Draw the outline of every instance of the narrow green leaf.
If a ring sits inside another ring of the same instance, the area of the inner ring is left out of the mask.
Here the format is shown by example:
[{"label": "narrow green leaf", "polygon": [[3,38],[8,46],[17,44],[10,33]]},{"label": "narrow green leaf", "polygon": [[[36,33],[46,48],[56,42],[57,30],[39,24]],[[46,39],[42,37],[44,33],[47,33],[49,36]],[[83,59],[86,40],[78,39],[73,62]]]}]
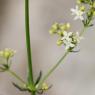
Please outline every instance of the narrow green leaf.
[{"label": "narrow green leaf", "polygon": [[42,71],[40,71],[39,76],[37,77],[37,81],[36,79],[35,85],[38,84],[42,77]]}]

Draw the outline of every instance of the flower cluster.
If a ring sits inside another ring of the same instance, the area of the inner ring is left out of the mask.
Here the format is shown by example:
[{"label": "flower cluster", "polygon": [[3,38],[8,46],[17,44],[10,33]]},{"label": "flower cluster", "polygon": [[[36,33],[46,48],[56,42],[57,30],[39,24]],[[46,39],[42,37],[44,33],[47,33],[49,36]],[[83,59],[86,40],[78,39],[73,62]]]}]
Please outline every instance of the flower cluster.
[{"label": "flower cluster", "polygon": [[89,27],[93,26],[92,21],[94,19],[95,15],[95,0],[78,0],[77,3],[75,10],[74,8],[71,8],[72,15],[75,15],[74,20],[80,19],[83,23],[84,27]]},{"label": "flower cluster", "polygon": [[58,47],[59,46],[63,44],[65,46],[65,50],[70,50],[70,51],[76,46],[77,46],[78,43],[80,43],[80,41],[82,38],[79,34],[78,32],[68,32],[69,28],[70,28],[70,24],[68,23],[64,24],[60,24],[57,23],[53,24],[50,30],[50,34],[56,34],[60,37],[59,38],[57,42]]},{"label": "flower cluster", "polygon": [[[72,50],[76,45],[77,47],[77,45],[80,41],[82,38],[79,34],[78,32],[66,32],[69,30],[70,26],[70,24],[68,23],[64,24],[60,24],[57,23],[53,24],[50,30],[50,34],[58,34],[60,38],[58,39],[57,44],[57,45],[61,46],[60,45],[64,44],[66,50]],[[72,8],[70,9],[72,13],[72,15],[75,15],[74,20],[80,19],[83,23],[84,27],[89,27],[93,26],[92,21],[95,16],[95,0],[78,0],[77,3],[77,4],[75,8]]]},{"label": "flower cluster", "polygon": [[58,24],[60,23],[54,23],[51,28],[49,32],[51,34],[57,34],[61,36],[62,36],[64,31],[68,31],[70,27],[70,23],[62,24],[64,23]]},{"label": "flower cluster", "polygon": [[0,52],[0,56],[8,60],[9,58],[13,57],[16,52],[17,51],[7,48],[1,51]]},{"label": "flower cluster", "polygon": [[71,51],[72,51],[72,49],[76,46],[78,46],[76,45],[81,42],[79,41],[83,38],[81,37],[80,37],[78,32],[74,33],[76,32],[66,32],[65,30],[64,35],[61,39],[61,40],[65,46],[66,48],[64,49]]},{"label": "flower cluster", "polygon": [[81,19],[79,20],[84,20],[83,14],[86,13],[84,11],[84,7],[83,6],[79,8],[77,4],[75,9],[71,8],[72,15],[75,15],[74,20]]}]

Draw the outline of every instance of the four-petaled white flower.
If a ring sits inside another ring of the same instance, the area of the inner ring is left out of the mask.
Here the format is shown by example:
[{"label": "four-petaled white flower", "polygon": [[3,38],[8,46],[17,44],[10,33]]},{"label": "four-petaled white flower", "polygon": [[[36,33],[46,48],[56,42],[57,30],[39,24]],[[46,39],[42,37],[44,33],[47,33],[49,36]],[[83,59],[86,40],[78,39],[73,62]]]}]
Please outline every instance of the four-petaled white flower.
[{"label": "four-petaled white flower", "polygon": [[72,32],[70,32],[64,31],[64,35],[61,40],[65,40],[69,41],[73,40],[69,37],[72,35]]},{"label": "four-petaled white flower", "polygon": [[73,38],[75,42],[76,41],[78,43],[80,43],[80,40],[84,38],[80,36],[79,33],[80,32],[76,32]]},{"label": "four-petaled white flower", "polygon": [[65,30],[64,35],[61,40],[62,40],[65,46],[65,49],[68,50],[70,48],[75,46],[72,42],[72,34],[74,33],[70,32],[66,32]]},{"label": "four-petaled white flower", "polygon": [[64,35],[61,39],[63,42],[65,46],[66,51],[67,50],[71,48],[74,48],[79,42],[80,44],[80,40],[83,38],[81,37],[80,36],[78,32],[75,33],[71,32],[66,32],[65,30]]},{"label": "four-petaled white flower", "polygon": [[64,39],[65,49],[66,50],[67,50],[71,48],[74,48],[76,46],[74,44],[69,41],[65,40]]},{"label": "four-petaled white flower", "polygon": [[76,6],[75,10],[74,8],[71,8],[72,15],[76,15],[75,16],[74,20],[81,19],[79,20],[84,20],[83,14],[86,12],[81,11],[77,5]]}]

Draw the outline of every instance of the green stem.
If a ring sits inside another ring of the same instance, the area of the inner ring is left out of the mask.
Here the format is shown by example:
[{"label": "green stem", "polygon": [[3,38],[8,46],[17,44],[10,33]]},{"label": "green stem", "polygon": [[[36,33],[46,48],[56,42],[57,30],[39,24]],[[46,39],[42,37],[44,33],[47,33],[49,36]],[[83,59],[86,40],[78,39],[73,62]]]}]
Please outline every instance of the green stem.
[{"label": "green stem", "polygon": [[82,36],[86,30],[88,28],[86,27],[85,26],[80,34],[80,36]]},{"label": "green stem", "polygon": [[36,93],[34,92],[32,92],[31,95],[36,95]]},{"label": "green stem", "polygon": [[32,59],[31,48],[30,39],[30,35],[29,22],[29,0],[25,0],[25,20],[26,34],[26,44],[27,50],[28,64],[28,82],[33,85],[34,84],[33,81],[33,76],[32,63]]},{"label": "green stem", "polygon": [[11,70],[8,70],[9,73],[17,79],[22,83],[25,84],[24,80],[21,79],[16,73]]},{"label": "green stem", "polygon": [[[33,76],[32,63],[32,57],[31,48],[30,39],[30,35],[29,22],[29,0],[25,0],[25,20],[26,34],[26,44],[27,50],[28,64],[28,81],[29,85],[30,85],[34,88],[35,88],[34,85]],[[35,95],[35,92],[32,92],[32,95]]]},{"label": "green stem", "polygon": [[49,70],[43,78],[39,83],[37,89],[39,89],[43,83],[53,72],[61,63],[66,56],[68,55],[69,51],[66,51],[65,53],[59,61]]}]

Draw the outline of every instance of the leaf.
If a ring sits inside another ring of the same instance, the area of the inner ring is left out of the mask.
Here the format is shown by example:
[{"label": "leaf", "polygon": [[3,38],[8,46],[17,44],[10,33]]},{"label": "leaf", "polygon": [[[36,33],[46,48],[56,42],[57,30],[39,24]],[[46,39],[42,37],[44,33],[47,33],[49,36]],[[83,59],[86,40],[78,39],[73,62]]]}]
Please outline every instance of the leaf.
[{"label": "leaf", "polygon": [[6,69],[2,67],[0,67],[0,72],[2,72],[6,71]]},{"label": "leaf", "polygon": [[89,27],[92,27],[93,25],[94,24],[90,24]]},{"label": "leaf", "polygon": [[12,83],[15,87],[21,91],[28,91],[28,89],[26,88],[24,88],[13,82]]},{"label": "leaf", "polygon": [[70,52],[76,53],[80,51],[81,50],[73,50],[71,51]]},{"label": "leaf", "polygon": [[50,85],[48,89],[48,90],[52,88],[53,85]]},{"label": "leaf", "polygon": [[39,94],[43,94],[43,90],[40,90],[36,92]]},{"label": "leaf", "polygon": [[82,20],[82,22],[84,26],[84,28],[87,24],[87,20]]},{"label": "leaf", "polygon": [[6,70],[10,68],[9,67],[8,64],[3,64],[3,66],[4,66]]},{"label": "leaf", "polygon": [[36,80],[35,85],[38,84],[42,77],[42,71],[40,71],[38,78]]}]

